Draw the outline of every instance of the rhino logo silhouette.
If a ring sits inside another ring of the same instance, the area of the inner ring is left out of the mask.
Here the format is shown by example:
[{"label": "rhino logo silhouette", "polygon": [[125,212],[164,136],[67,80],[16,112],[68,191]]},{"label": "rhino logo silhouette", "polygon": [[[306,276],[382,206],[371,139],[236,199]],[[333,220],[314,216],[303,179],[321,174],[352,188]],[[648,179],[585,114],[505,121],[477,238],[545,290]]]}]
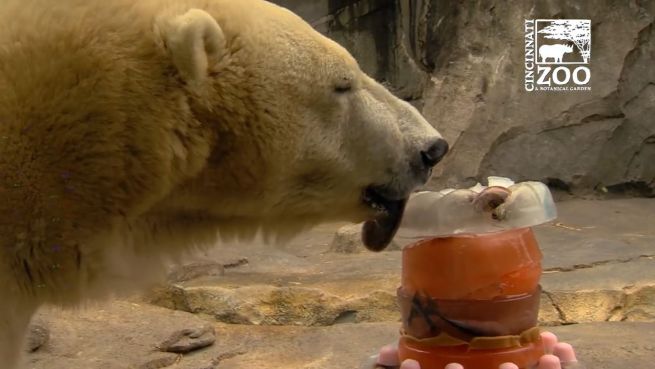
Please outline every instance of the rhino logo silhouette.
[{"label": "rhino logo silhouette", "polygon": [[539,55],[542,63],[546,63],[547,59],[552,58],[555,63],[561,63],[565,53],[571,53],[573,50],[573,46],[564,44],[554,44],[552,45],[543,45],[539,47]]},{"label": "rhino logo silhouette", "polygon": [[[535,23],[535,43],[538,53],[538,63],[543,64],[547,63],[566,64],[588,64],[591,54],[591,24],[590,20],[570,19],[548,20],[538,19]],[[567,62],[563,62],[564,54],[576,52],[567,58]],[[549,44],[557,39],[561,43],[553,44]]]}]

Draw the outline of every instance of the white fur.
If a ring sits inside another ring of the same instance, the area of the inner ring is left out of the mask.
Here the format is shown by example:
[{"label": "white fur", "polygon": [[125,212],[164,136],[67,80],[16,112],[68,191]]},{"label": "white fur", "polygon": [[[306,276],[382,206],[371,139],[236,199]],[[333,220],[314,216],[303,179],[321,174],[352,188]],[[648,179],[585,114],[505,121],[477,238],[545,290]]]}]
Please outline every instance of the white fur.
[{"label": "white fur", "polygon": [[224,55],[225,47],[225,41],[224,36],[215,19],[206,12],[198,9],[190,9],[185,14],[169,19],[163,19],[160,24],[167,28],[162,31],[166,44],[170,49],[173,62],[182,76],[190,83],[198,84],[206,80],[209,67],[219,62]]},{"label": "white fur", "polygon": [[[250,237],[260,230],[273,238],[286,237],[325,220],[365,220],[373,212],[361,203],[362,190],[372,184],[385,184],[403,194],[422,182],[411,169],[421,150],[439,135],[408,103],[401,101],[363,73],[346,50],[316,32],[293,13],[261,0],[59,0],[5,0],[0,3],[0,251],[0,367],[15,369],[31,314],[42,304],[70,305],[147,285],[160,277],[165,260],[215,243],[219,237]],[[337,94],[333,86],[349,81],[352,91]]]}]

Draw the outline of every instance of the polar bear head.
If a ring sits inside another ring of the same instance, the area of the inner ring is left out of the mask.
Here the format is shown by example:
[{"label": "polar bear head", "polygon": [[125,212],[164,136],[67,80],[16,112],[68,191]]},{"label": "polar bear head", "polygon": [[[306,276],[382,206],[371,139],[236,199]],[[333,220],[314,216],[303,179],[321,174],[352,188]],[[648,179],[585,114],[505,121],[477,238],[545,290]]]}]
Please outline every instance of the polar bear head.
[{"label": "polar bear head", "polygon": [[191,108],[203,123],[212,126],[216,137],[208,162],[192,186],[216,218],[294,230],[324,221],[337,220],[365,221],[363,237],[366,245],[371,250],[382,250],[391,240],[399,224],[406,200],[413,191],[428,180],[432,168],[446,153],[448,146],[437,131],[410,104],[397,98],[363,72],[350,54],[336,43],[318,33],[293,13],[264,1],[215,1],[164,13],[156,23],[156,29],[186,89]]}]

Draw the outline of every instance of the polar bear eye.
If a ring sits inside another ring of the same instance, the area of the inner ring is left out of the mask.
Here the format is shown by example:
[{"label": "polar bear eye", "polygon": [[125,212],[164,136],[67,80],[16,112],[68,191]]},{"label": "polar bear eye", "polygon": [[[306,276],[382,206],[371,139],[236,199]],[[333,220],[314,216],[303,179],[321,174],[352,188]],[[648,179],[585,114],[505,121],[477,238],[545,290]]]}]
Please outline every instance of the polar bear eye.
[{"label": "polar bear eye", "polygon": [[352,88],[352,86],[351,85],[347,85],[341,86],[342,85],[338,85],[334,87],[334,91],[338,93],[345,93],[351,90]]},{"label": "polar bear eye", "polygon": [[349,79],[345,78],[336,84],[335,83],[334,90],[335,92],[340,94],[348,92],[352,90],[352,81]]}]

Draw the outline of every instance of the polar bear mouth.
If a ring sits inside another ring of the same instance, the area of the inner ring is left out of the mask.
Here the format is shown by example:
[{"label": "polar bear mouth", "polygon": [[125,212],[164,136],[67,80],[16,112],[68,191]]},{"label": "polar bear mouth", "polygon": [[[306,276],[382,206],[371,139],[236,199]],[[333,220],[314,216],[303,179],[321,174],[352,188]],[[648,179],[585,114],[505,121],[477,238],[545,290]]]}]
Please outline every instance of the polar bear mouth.
[{"label": "polar bear mouth", "polygon": [[406,197],[398,199],[392,199],[382,194],[384,192],[381,188],[375,187],[369,187],[364,191],[363,198],[363,202],[375,210],[376,214],[374,218],[365,222],[362,229],[362,240],[367,249],[374,251],[380,251],[388,246],[398,230],[404,211],[407,201]]}]

